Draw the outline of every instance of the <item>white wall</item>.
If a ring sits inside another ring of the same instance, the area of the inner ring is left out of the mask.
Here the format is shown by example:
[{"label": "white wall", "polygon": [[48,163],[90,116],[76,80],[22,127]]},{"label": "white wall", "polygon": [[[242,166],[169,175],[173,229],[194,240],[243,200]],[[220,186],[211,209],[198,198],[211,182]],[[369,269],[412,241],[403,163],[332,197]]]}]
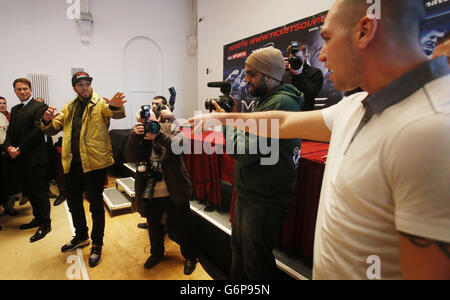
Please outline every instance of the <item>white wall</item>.
[{"label": "white wall", "polygon": [[[197,103],[196,80],[197,58],[187,54],[186,37],[192,34],[192,0],[90,0],[89,7],[94,21],[90,46],[81,46],[78,27],[73,20],[68,19],[66,13],[69,6],[66,0],[0,0],[0,94],[8,99],[8,109],[19,102],[13,91],[12,84],[13,80],[19,77],[25,77],[27,73],[41,73],[50,75],[50,104],[60,109],[75,96],[70,82],[71,76],[70,71],[72,67],[82,67],[94,77],[93,88],[102,96],[110,98],[117,91],[125,91],[125,77],[124,54],[127,43],[134,38],[140,36],[147,38],[160,49],[162,60],[160,73],[161,79],[157,93],[169,97],[168,88],[173,84],[177,91],[176,116],[181,117],[190,117]],[[126,120],[112,121],[111,128],[130,128],[132,123],[131,117]]]},{"label": "white wall", "polygon": [[[218,90],[205,87],[209,81],[221,81],[223,78],[223,46],[230,43],[273,29],[327,10],[332,6],[335,0],[322,0],[318,1],[310,0],[225,0],[198,0],[198,19],[203,18],[203,21],[199,23],[198,28],[199,45],[198,54],[198,96],[199,100],[198,105],[199,109],[204,109],[204,99],[218,96]],[[210,74],[206,75],[206,68],[211,70]]]},{"label": "white wall", "polygon": [[[124,66],[125,47],[135,37],[145,37],[160,49],[161,57],[161,87],[159,92],[168,97],[167,88],[173,84],[177,90],[176,116],[184,118],[192,116],[195,109],[203,109],[205,99],[218,96],[218,90],[205,87],[207,82],[221,80],[223,71],[223,46],[233,42],[315,14],[330,8],[334,0],[313,1],[309,0],[198,0],[198,17],[204,20],[198,24],[198,37],[199,45],[197,55],[188,55],[186,37],[193,34],[195,30],[192,20],[196,13],[192,11],[192,0],[90,0],[89,5],[94,21],[90,46],[82,46],[77,26],[74,21],[67,19],[66,12],[68,7],[67,0],[0,0],[0,94],[8,99],[9,108],[18,103],[17,97],[13,94],[12,81],[29,73],[42,73],[50,75],[50,104],[60,109],[74,96],[70,81],[72,67],[83,67],[94,77],[93,88],[104,97],[110,97],[117,91],[127,92],[126,74],[131,69]],[[132,116],[125,120],[112,122],[112,128],[131,128]],[[213,71],[206,76],[206,67]]]}]

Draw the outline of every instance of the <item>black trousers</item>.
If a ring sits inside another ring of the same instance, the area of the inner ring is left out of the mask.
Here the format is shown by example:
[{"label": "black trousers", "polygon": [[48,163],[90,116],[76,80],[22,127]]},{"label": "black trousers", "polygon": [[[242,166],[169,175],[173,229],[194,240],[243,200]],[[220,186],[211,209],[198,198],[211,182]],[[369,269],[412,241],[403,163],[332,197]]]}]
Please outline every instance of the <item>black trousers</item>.
[{"label": "black trousers", "polygon": [[[7,163],[8,163],[6,155],[7,154],[3,155],[0,150],[0,205],[5,205],[8,199],[9,193],[9,180],[7,179],[11,176],[8,176],[7,171],[8,170]],[[1,149],[2,144],[1,146],[0,144],[0,149]]]},{"label": "black trousers", "polygon": [[274,247],[279,246],[282,226],[285,214],[285,209],[280,207],[266,206],[258,204],[258,200],[250,201],[238,197],[236,201],[232,226],[232,236],[231,240],[232,252],[231,280],[270,280],[275,279],[276,270],[277,270],[275,258],[273,254]]},{"label": "black trousers", "polygon": [[164,212],[166,211],[168,215],[168,220],[169,226],[174,226],[175,233],[179,241],[182,256],[186,259],[195,259],[197,255],[196,256],[195,238],[192,229],[192,223],[189,217],[190,210],[189,207],[189,202],[187,202],[181,206],[176,206],[168,196],[164,198],[156,198],[146,203],[147,220],[149,227],[149,234],[151,246],[151,255],[158,256],[164,255],[164,239],[165,233],[163,224],[161,222],[161,218]]},{"label": "black trousers", "polygon": [[12,175],[13,178],[17,179],[22,187],[23,194],[28,196],[32,209],[34,217],[40,226],[50,226],[51,222],[50,215],[50,203],[48,195],[47,174],[46,165],[28,167],[13,163],[12,165],[15,170],[16,176]]},{"label": "black trousers", "polygon": [[67,201],[72,217],[73,225],[75,229],[76,238],[89,238],[83,201],[83,193],[85,192],[87,200],[90,202],[90,211],[92,215],[93,225],[91,236],[92,242],[97,246],[103,246],[103,240],[105,225],[105,215],[102,192],[103,193],[105,181],[107,173],[107,169],[96,170],[91,172],[85,173],[83,171],[81,162],[73,161],[69,173],[65,175],[65,182],[67,194]]}]

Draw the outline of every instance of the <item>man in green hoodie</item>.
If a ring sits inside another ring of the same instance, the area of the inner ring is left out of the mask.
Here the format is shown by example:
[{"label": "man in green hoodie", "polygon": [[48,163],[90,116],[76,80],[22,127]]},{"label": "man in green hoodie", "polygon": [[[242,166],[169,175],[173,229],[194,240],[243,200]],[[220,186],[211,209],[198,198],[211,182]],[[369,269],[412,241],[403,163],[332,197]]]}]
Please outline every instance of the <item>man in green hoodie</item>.
[{"label": "man in green hoodie", "polygon": [[[235,161],[235,185],[238,197],[237,197],[232,226],[232,255],[231,278],[235,280],[245,279],[258,280],[266,280],[273,279],[276,271],[276,264],[273,251],[281,235],[281,230],[287,205],[293,196],[293,186],[295,179],[295,169],[300,153],[301,139],[278,140],[274,139],[265,139],[250,135],[238,130],[228,129],[227,134],[227,149],[233,149],[235,153],[230,155]],[[300,111],[303,95],[293,85],[281,83],[285,68],[283,56],[280,50],[270,47],[255,51],[246,61],[246,76],[244,80],[248,85],[250,94],[261,98],[254,111],[270,111],[274,110],[293,111]]]}]

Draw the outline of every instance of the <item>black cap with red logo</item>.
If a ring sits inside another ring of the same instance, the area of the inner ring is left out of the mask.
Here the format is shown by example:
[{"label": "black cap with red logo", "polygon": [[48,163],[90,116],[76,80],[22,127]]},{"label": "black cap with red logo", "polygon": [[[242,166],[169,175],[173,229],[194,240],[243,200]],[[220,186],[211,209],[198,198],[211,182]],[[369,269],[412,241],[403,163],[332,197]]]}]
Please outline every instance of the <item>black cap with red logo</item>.
[{"label": "black cap with red logo", "polygon": [[94,78],[90,77],[88,73],[84,72],[77,72],[79,73],[75,73],[72,78],[72,86],[74,87],[76,84],[82,80],[86,80],[90,82],[91,83],[93,79]]}]

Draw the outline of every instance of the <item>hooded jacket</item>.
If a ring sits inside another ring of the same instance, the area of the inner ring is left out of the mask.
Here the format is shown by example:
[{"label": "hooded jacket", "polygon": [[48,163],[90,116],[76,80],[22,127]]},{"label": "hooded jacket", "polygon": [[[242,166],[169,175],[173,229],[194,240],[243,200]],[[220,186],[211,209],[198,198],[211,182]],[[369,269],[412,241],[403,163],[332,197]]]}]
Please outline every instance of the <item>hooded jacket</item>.
[{"label": "hooded jacket", "polygon": [[[301,139],[289,139],[279,140],[257,137],[253,135],[236,130],[231,130],[231,136],[228,128],[227,133],[227,146],[230,142],[234,142],[234,154],[229,155],[235,160],[235,174],[234,182],[238,196],[249,201],[256,201],[260,204],[271,205],[283,205],[288,203],[293,198],[293,185],[295,181],[296,171],[296,165],[300,155]],[[256,106],[255,112],[279,110],[288,111],[300,111],[300,104],[303,100],[303,95],[293,86],[289,84],[283,84],[271,90],[269,94],[262,98]],[[239,147],[239,141],[245,141],[245,154],[238,153]],[[263,161],[273,154],[274,164],[268,164]],[[258,143],[258,153],[251,154],[251,147]],[[262,148],[259,145],[267,145],[271,150],[270,155]],[[276,155],[277,150],[279,155]]]},{"label": "hooded jacket", "polygon": [[[93,92],[93,96],[87,105],[82,117],[82,126],[80,134],[80,155],[84,173],[106,168],[114,164],[112,149],[109,133],[110,118],[117,119],[121,119],[126,117],[125,110],[123,106],[117,110],[113,110],[97,93]],[[72,125],[74,114],[78,99],[78,97],[71,102],[66,104],[58,116],[50,123],[46,125],[42,120],[41,123],[41,129],[48,135],[54,135],[63,130],[62,157],[62,163],[65,175],[69,173],[73,156],[71,148],[72,130]]]}]

